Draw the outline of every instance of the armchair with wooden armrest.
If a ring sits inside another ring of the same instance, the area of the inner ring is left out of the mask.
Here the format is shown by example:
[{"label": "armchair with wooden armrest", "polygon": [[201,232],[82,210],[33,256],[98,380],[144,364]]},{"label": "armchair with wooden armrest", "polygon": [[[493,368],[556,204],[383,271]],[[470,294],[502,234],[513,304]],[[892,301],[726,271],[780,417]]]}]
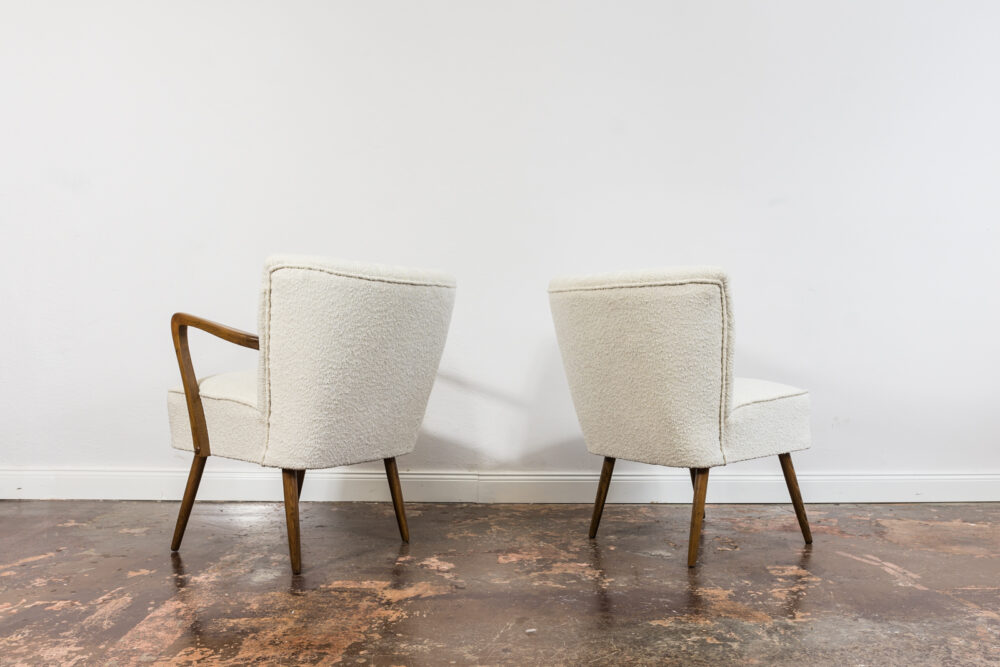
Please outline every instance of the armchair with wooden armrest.
[{"label": "armchair with wooden armrest", "polygon": [[[325,468],[383,459],[401,537],[406,542],[409,538],[395,458],[413,450],[446,338],[454,296],[454,279],[437,272],[300,257],[278,256],[267,260],[259,312],[261,337],[182,312],[171,317],[171,329],[183,386],[168,391],[168,406],[173,446],[194,454],[170,549],[179,550],[208,456],[213,455],[281,468],[292,571],[301,572],[298,502],[306,469]],[[191,326],[232,343],[260,351],[258,369],[196,378],[186,332]]]}]

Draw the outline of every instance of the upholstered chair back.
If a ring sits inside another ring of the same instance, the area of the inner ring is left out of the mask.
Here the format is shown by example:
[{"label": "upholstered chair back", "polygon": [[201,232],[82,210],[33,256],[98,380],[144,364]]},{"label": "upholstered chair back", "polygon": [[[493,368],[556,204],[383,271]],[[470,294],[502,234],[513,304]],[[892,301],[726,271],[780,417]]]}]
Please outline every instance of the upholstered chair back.
[{"label": "upholstered chair back", "polygon": [[413,450],[447,335],[455,291],[453,279],[442,273],[307,258],[272,256],[265,264],[260,306],[259,404],[264,422],[264,465],[293,469],[322,468],[399,456]]},{"label": "upholstered chair back", "polygon": [[549,289],[552,314],[571,392],[588,450],[603,456],[678,467],[698,468],[724,464],[724,429],[732,392],[732,316],[725,272],[715,268],[688,268],[554,279]]}]

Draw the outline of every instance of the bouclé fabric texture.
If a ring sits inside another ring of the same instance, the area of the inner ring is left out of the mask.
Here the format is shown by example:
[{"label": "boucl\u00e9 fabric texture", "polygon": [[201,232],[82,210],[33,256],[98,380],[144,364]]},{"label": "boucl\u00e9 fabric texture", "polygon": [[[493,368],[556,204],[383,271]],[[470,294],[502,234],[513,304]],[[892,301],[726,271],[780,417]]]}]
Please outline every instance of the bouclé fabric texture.
[{"label": "boucl\u00e9 fabric texture", "polygon": [[809,446],[809,400],[806,391],[766,381],[733,377],[733,315],[726,272],[714,267],[681,268],[553,279],[549,289],[552,314],[567,377],[588,450],[595,454],[660,465],[693,468],[720,466],[736,461],[804,449]]},{"label": "boucl\u00e9 fabric texture", "polygon": [[[413,450],[446,339],[454,298],[454,280],[444,273],[296,256],[275,256],[265,263],[259,311],[259,366],[257,372],[233,373],[200,380],[212,454],[256,462],[268,466],[296,469],[325,468],[399,456]],[[171,391],[168,399],[174,447],[193,449],[182,389]]]},{"label": "boucl\u00e9 fabric texture", "polygon": [[[261,463],[261,448],[263,440],[264,424],[261,413],[257,408],[257,372],[249,370],[199,378],[199,390],[209,432],[210,449],[213,455],[257,463]],[[178,449],[194,451],[193,442],[183,386],[168,390],[168,409],[173,446]]]}]

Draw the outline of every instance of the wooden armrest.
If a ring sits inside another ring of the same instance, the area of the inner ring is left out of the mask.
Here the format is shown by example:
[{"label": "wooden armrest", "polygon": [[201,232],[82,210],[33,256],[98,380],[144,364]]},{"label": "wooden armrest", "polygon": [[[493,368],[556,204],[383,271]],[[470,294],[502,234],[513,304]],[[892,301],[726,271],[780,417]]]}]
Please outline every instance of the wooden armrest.
[{"label": "wooden armrest", "polygon": [[189,350],[187,335],[187,327],[194,327],[227,341],[247,348],[259,349],[259,339],[256,335],[185,313],[175,313],[171,319],[172,336],[186,398],[195,453],[198,456],[209,456],[210,448],[206,422],[197,380]]},{"label": "wooden armrest", "polygon": [[199,317],[185,313],[175,313],[171,319],[171,327],[176,340],[178,329],[190,326],[204,331],[229,342],[242,346],[254,349],[259,349],[259,339],[257,335],[233,328]]}]

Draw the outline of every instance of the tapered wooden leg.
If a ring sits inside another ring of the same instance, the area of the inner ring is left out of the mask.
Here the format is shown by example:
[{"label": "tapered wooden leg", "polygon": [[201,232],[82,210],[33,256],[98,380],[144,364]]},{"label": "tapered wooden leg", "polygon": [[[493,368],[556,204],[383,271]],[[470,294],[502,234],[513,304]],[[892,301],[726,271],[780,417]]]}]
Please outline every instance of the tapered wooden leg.
[{"label": "tapered wooden leg", "polygon": [[589,537],[593,540],[596,536],[602,515],[616,459],[611,457],[605,457],[595,500],[589,532]]},{"label": "tapered wooden leg", "polygon": [[[696,469],[694,468],[689,468],[690,478],[691,476],[691,481],[693,489],[695,488],[696,484]],[[702,516],[703,520],[705,516],[703,512],[703,518]]]},{"label": "tapered wooden leg", "polygon": [[289,469],[282,469],[282,475],[285,511],[292,571],[295,575],[301,573],[301,553],[298,502],[298,494],[297,471]]},{"label": "tapered wooden leg", "polygon": [[705,511],[705,503],[709,471],[709,468],[700,468],[695,470],[694,495],[689,539],[688,560],[688,566],[693,568],[696,563],[698,555],[702,523]]},{"label": "tapered wooden leg", "polygon": [[304,470],[296,470],[296,476],[297,490],[298,498],[301,498],[301,495],[306,471]]},{"label": "tapered wooden leg", "polygon": [[200,483],[207,456],[200,456],[196,454],[191,466],[187,483],[179,511],[171,544],[171,550],[175,552],[179,549]]},{"label": "tapered wooden leg", "polygon": [[789,453],[779,454],[779,459],[788,490],[791,498],[802,534],[806,544],[812,544],[812,539],[811,532],[791,458]]},{"label": "tapered wooden leg", "polygon": [[401,538],[403,542],[408,543],[409,539],[408,527],[406,518],[402,493],[395,458],[385,458],[384,462],[392,500]]}]

